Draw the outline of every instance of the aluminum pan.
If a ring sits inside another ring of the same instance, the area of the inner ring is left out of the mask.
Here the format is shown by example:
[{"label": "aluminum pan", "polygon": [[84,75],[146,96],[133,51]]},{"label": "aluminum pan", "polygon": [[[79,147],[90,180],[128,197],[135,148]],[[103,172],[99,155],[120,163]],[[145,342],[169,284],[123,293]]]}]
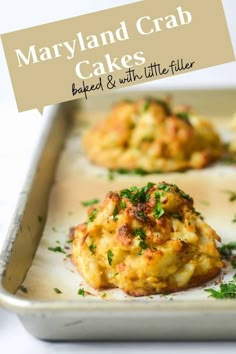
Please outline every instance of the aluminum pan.
[{"label": "aluminum pan", "polygon": [[[45,339],[168,339],[236,339],[236,302],[228,300],[217,301],[207,300],[203,302],[195,301],[181,301],[158,303],[116,301],[102,302],[91,301],[87,302],[65,301],[32,301],[21,299],[13,294],[22,282],[31,263],[43,230],[43,222],[39,222],[36,215],[46,217],[48,195],[51,187],[58,158],[71,122],[69,118],[77,101],[61,105],[54,115],[48,122],[43,133],[40,145],[36,152],[29,176],[26,181],[24,192],[21,196],[0,257],[0,303],[10,310],[18,314],[24,325],[33,335]],[[227,109],[232,115],[235,104],[236,91],[197,91],[193,93],[199,102],[208,95],[216,97],[216,108]],[[173,93],[177,99],[183,102],[182,96],[192,96],[193,92],[182,92]],[[110,103],[110,98],[92,100],[95,107],[102,102]],[[136,95],[141,96],[143,92],[134,94],[126,93],[126,96]],[[222,332],[222,323],[224,323],[224,329]]]}]

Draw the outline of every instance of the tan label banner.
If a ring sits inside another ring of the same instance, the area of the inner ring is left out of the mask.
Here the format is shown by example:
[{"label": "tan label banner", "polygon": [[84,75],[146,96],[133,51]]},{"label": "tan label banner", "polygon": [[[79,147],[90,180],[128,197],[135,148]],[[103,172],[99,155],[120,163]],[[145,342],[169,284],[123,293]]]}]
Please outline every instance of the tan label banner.
[{"label": "tan label banner", "polygon": [[230,62],[235,60],[221,0],[165,0],[147,0],[135,3],[39,26],[5,34],[1,36],[19,112],[35,108],[42,112],[44,106],[83,97],[89,98],[90,95],[109,92],[113,90],[128,86],[177,75],[204,68]]}]

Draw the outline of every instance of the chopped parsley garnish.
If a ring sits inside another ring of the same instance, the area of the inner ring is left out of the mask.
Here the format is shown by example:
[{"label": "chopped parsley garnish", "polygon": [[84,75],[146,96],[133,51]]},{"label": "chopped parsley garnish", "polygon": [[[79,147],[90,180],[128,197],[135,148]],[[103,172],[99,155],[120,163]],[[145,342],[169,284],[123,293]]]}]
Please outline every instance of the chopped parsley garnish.
[{"label": "chopped parsley garnish", "polygon": [[73,243],[73,239],[69,240],[68,240],[65,242],[69,244]]},{"label": "chopped parsley garnish", "polygon": [[123,175],[130,174],[131,172],[132,171],[127,169],[121,168],[120,168],[116,170],[117,173]]},{"label": "chopped parsley garnish", "polygon": [[86,207],[91,206],[95,204],[97,204],[101,201],[99,199],[95,198],[94,199],[86,201],[81,202],[82,205]]},{"label": "chopped parsley garnish", "polygon": [[25,293],[29,292],[28,291],[28,290],[24,285],[20,285],[19,287],[19,291],[20,290]]},{"label": "chopped parsley garnish", "polygon": [[221,161],[226,164],[236,164],[236,157],[230,156],[226,156],[222,158]]},{"label": "chopped parsley garnish", "polygon": [[236,192],[228,190],[224,191],[225,194],[226,192],[229,196],[229,201],[231,202],[236,201]]},{"label": "chopped parsley garnish", "polygon": [[144,104],[142,108],[143,112],[147,112],[149,109],[151,105],[151,101],[149,100],[147,100]]},{"label": "chopped parsley garnish", "polygon": [[155,219],[159,219],[165,212],[163,208],[161,203],[160,202],[160,194],[159,192],[155,192],[155,199],[156,203],[154,208],[153,215]]},{"label": "chopped parsley garnish", "polygon": [[67,253],[60,247],[62,246],[57,246],[55,247],[48,247],[48,250],[55,252],[57,252],[65,254]]},{"label": "chopped parsley garnish", "polygon": [[145,249],[144,250],[148,248],[148,246],[144,241],[140,241],[139,245],[141,249]]},{"label": "chopped parsley garnish", "polygon": [[134,237],[139,237],[141,241],[139,243],[140,248],[145,250],[146,248],[147,250],[148,246],[145,241],[146,239],[146,235],[143,229],[142,228],[138,228],[136,229],[135,229],[133,233]]},{"label": "chopped parsley garnish", "polygon": [[54,227],[52,227],[52,231],[57,232],[56,228]]},{"label": "chopped parsley garnish", "polygon": [[118,220],[117,214],[118,216],[119,212],[119,211],[117,206],[115,206],[113,213],[112,217],[113,215],[113,220],[116,221]]},{"label": "chopped parsley garnish", "polygon": [[54,291],[58,294],[62,294],[62,291],[61,290],[57,288],[53,288]]},{"label": "chopped parsley garnish", "polygon": [[236,223],[236,214],[235,214],[233,219],[232,220],[233,223]]},{"label": "chopped parsley garnish", "polygon": [[78,295],[85,296],[85,292],[84,288],[79,288],[78,293]]},{"label": "chopped parsley garnish", "polygon": [[126,203],[122,201],[121,200],[119,204],[121,209],[125,209],[127,205],[126,204]]},{"label": "chopped parsley garnish", "polygon": [[169,192],[171,188],[169,185],[166,185],[161,183],[161,184],[158,185],[158,189],[160,190],[164,190],[165,192]]},{"label": "chopped parsley garnish", "polygon": [[137,217],[143,221],[147,221],[148,219],[147,215],[144,215],[146,214],[142,211],[138,211],[136,215],[137,215]]},{"label": "chopped parsley garnish", "polygon": [[136,229],[135,229],[133,233],[134,237],[140,237],[141,240],[145,240],[146,239],[146,235],[143,229],[142,228],[138,228]]},{"label": "chopped parsley garnish", "polygon": [[[150,173],[148,173],[148,172],[140,168],[137,168],[133,170],[133,172],[135,175],[144,176]],[[149,141],[150,143],[150,138]]]},{"label": "chopped parsley garnish", "polygon": [[213,297],[216,299],[235,299],[236,297],[236,274],[235,274],[232,279],[232,280],[227,283],[224,283],[220,284],[219,290],[218,290],[211,288],[205,289],[205,291],[209,292],[211,297]]},{"label": "chopped parsley garnish", "polygon": [[139,188],[135,186],[128,189],[125,189],[120,192],[120,195],[130,200],[130,201],[133,205],[137,205],[139,203],[144,203],[149,201],[150,197],[150,196],[148,193],[148,191],[156,184],[149,182],[148,183],[145,187]]},{"label": "chopped parsley garnish", "polygon": [[189,119],[190,118],[188,113],[186,112],[180,112],[176,114],[177,117],[184,120],[188,121]]},{"label": "chopped parsley garnish", "polygon": [[99,210],[95,209],[90,213],[88,222],[93,222],[95,219],[98,211]]},{"label": "chopped parsley garnish", "polygon": [[156,203],[153,213],[153,217],[154,215],[155,219],[159,219],[164,213],[165,212],[163,208],[162,207],[161,203]]},{"label": "chopped parsley garnish", "polygon": [[126,169],[122,168],[116,170],[117,173],[122,175],[129,174],[133,174],[141,176],[146,176],[144,175],[150,174],[148,172],[140,168],[138,168],[131,170]]},{"label": "chopped parsley garnish", "polygon": [[172,186],[170,183],[170,186],[174,187],[175,191],[183,198],[187,200],[192,200],[192,198],[178,187],[178,186],[174,184]]},{"label": "chopped parsley garnish", "polygon": [[89,247],[89,249],[93,256],[95,254],[96,246],[96,245],[92,243]]},{"label": "chopped parsley garnish", "polygon": [[112,251],[110,250],[108,250],[107,255],[107,257],[109,265],[113,264],[112,263],[113,257],[114,255]]},{"label": "chopped parsley garnish", "polygon": [[233,255],[233,251],[236,251],[236,242],[231,242],[227,244],[224,244],[221,248],[220,246],[219,250],[222,256],[226,258],[227,259]]},{"label": "chopped parsley garnish", "polygon": [[225,244],[221,247],[219,249],[220,254],[221,254],[224,259],[231,263],[232,266],[235,270],[236,266],[236,242],[231,242],[227,244]]}]

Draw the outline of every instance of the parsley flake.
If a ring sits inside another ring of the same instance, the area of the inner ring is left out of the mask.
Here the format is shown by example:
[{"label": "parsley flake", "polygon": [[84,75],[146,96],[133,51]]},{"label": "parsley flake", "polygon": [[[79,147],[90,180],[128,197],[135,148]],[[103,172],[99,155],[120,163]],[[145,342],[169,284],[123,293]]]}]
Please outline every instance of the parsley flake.
[{"label": "parsley flake", "polygon": [[67,253],[60,247],[62,246],[57,246],[55,247],[48,247],[48,250],[55,252],[57,252],[65,254]]},{"label": "parsley flake", "polygon": [[126,203],[122,201],[121,200],[119,204],[121,209],[125,209],[127,205],[126,204]]},{"label": "parsley flake", "polygon": [[160,202],[160,196],[159,192],[155,192],[155,199],[156,203],[154,208],[153,215],[155,219],[159,219],[165,212],[163,208],[161,203]]},{"label": "parsley flake", "polygon": [[89,249],[92,255],[94,255],[95,254],[96,246],[96,245],[92,243],[89,247]]},{"label": "parsley flake", "polygon": [[84,288],[79,288],[78,293],[77,294],[84,297],[85,296],[85,292]]},{"label": "parsley flake", "polygon": [[158,185],[158,189],[160,190],[164,190],[165,192],[169,192],[171,188],[169,185],[166,185],[161,183]]},{"label": "parsley flake", "polygon": [[147,100],[144,104],[142,108],[143,113],[144,112],[147,112],[149,109],[151,105],[151,101],[149,100]]},{"label": "parsley flake", "polygon": [[232,279],[232,280],[227,283],[224,283],[220,284],[219,290],[218,290],[211,288],[205,289],[205,291],[210,293],[210,296],[215,298],[216,299],[235,299],[236,297],[236,274],[235,274]]},{"label": "parsley flake", "polygon": [[[146,239],[146,235],[143,229],[142,228],[138,228],[133,231],[134,238],[135,237],[139,237],[140,239],[139,245],[141,249],[145,249],[144,250],[148,248],[148,246],[145,241]],[[140,251],[141,253],[141,250]]]},{"label": "parsley flake", "polygon": [[136,237],[140,237],[141,240],[145,240],[146,239],[146,235],[143,229],[142,228],[138,228],[133,231],[133,235]]},{"label": "parsley flake", "polygon": [[57,288],[53,288],[54,291],[58,294],[62,294],[62,291],[61,290]]},{"label": "parsley flake", "polygon": [[229,197],[229,201],[232,202],[236,201],[236,192],[228,190],[225,190],[224,193],[228,194]]},{"label": "parsley flake", "polygon": [[118,220],[118,217],[117,217],[119,213],[118,207],[116,205],[113,211],[113,215],[111,216],[113,216],[113,220],[116,221]]},{"label": "parsley flake", "polygon": [[121,196],[126,198],[130,200],[130,201],[133,205],[137,205],[139,203],[143,203],[148,202],[150,198],[150,194],[148,194],[149,190],[156,184],[149,182],[148,183],[145,187],[139,188],[135,186],[131,187],[132,188],[122,190],[120,193]]},{"label": "parsley flake", "polygon": [[110,250],[108,250],[107,255],[108,262],[110,266],[112,265],[113,257],[114,255],[112,251]]},{"label": "parsley flake", "polygon": [[95,220],[98,210],[96,209],[94,209],[89,215],[88,222],[86,223],[93,222]]},{"label": "parsley flake", "polygon": [[144,241],[140,241],[139,244],[140,248],[144,250],[148,248],[148,246]]},{"label": "parsley flake", "polygon": [[186,112],[180,112],[176,114],[177,117],[183,120],[189,121],[189,117],[190,118],[188,113]]},{"label": "parsley flake", "polygon": [[41,223],[43,222],[43,217],[39,215],[38,218],[38,222]]},{"label": "parsley flake", "polygon": [[101,201],[99,199],[96,198],[86,201],[81,202],[82,205],[86,207],[91,206],[95,204],[97,204]]},{"label": "parsley flake", "polygon": [[221,247],[219,249],[220,252],[223,257],[227,259],[233,255],[233,251],[236,251],[236,242],[231,242],[227,244],[225,244]]}]

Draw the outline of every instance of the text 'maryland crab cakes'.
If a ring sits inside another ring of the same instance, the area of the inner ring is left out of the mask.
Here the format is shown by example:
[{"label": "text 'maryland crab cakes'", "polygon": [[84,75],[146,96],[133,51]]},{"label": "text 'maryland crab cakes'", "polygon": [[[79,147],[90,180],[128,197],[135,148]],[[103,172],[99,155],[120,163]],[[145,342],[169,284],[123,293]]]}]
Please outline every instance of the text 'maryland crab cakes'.
[{"label": "text 'maryland crab cakes'", "polygon": [[90,160],[96,164],[111,169],[125,169],[130,170],[141,169],[147,172],[165,172],[189,169],[198,169],[206,166],[220,158],[222,153],[222,145],[219,136],[213,128],[210,122],[185,112],[173,113],[169,104],[165,101],[150,99],[143,99],[135,102],[123,101],[115,105],[108,116],[94,127],[86,132],[83,138],[83,145],[85,152]]},{"label": "text 'maryland crab cakes'", "polygon": [[194,209],[192,198],[174,185],[163,182],[158,184],[149,183],[143,188],[133,187],[116,192],[109,192],[100,206],[90,208],[88,212],[88,218],[86,222],[77,226],[73,230],[72,260],[87,283],[96,289],[114,288],[118,287],[128,294],[134,296],[140,296],[177,291],[200,285],[219,274],[220,270],[224,265],[214,242],[220,239],[214,230],[204,221],[199,213]]}]

